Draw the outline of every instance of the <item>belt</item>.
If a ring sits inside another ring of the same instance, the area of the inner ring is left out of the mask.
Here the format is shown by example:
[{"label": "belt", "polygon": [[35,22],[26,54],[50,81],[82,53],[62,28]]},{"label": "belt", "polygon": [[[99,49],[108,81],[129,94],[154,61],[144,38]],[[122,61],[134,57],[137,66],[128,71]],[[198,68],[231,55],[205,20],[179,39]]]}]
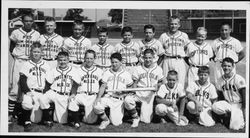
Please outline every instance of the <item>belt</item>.
[{"label": "belt", "polygon": [[176,59],[180,58],[180,59],[184,57],[178,56],[167,56],[165,57],[172,58],[176,58]]},{"label": "belt", "polygon": [[97,95],[97,93],[92,92],[92,93],[84,91],[80,91],[82,92],[77,92],[77,94],[82,94],[83,93],[87,95]]},{"label": "belt", "polygon": [[70,63],[77,64],[79,65],[83,63],[82,61],[70,61]]},{"label": "belt", "polygon": [[44,57],[44,60],[49,61],[53,61],[57,59],[57,58],[45,59]]},{"label": "belt", "polygon": [[31,88],[31,90],[36,92],[43,93],[43,90]]},{"label": "belt", "polygon": [[125,63],[126,66],[136,66],[137,63],[133,62],[135,63]]},{"label": "belt", "polygon": [[54,90],[53,91],[61,95],[69,95],[70,93],[61,92]]},{"label": "belt", "polygon": [[112,95],[108,95],[111,97],[119,100],[123,100],[125,98],[121,97],[117,97]]}]

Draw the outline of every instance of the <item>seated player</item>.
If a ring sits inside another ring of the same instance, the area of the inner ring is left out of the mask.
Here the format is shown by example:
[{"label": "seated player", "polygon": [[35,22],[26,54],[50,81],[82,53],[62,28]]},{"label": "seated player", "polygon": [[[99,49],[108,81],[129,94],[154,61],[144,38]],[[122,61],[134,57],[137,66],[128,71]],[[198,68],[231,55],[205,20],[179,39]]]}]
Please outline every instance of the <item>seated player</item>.
[{"label": "seated player", "polygon": [[[183,115],[185,106],[186,94],[182,85],[183,84],[178,83],[178,74],[175,70],[171,70],[168,72],[167,79],[167,83],[161,85],[158,92],[157,91],[156,100],[156,104],[155,111],[157,115],[161,117],[161,121],[164,123],[166,122],[164,118],[167,116],[169,119],[173,121],[176,125],[180,126],[184,126],[188,124],[188,121],[186,117],[184,116]],[[179,108],[178,106],[179,104]]]},{"label": "seated player", "polygon": [[241,76],[237,74],[233,71],[235,67],[235,63],[233,59],[228,57],[223,59],[222,64],[222,68],[224,72],[224,73],[220,78],[218,81],[217,87],[218,91],[219,99],[216,103],[213,104],[212,109],[213,107],[213,112],[220,116],[218,116],[228,128],[235,130],[243,129],[245,125],[244,117],[245,109],[245,102],[246,98],[245,96],[246,90],[246,86],[245,79]]},{"label": "seated player", "polygon": [[209,73],[210,75],[209,67],[205,66],[203,66],[198,69],[198,74],[199,80],[194,81],[189,83],[187,89],[186,88],[188,101],[186,107],[188,111],[192,116],[196,116],[198,120],[198,123],[204,126],[209,127],[215,125],[215,122],[212,116],[212,104],[216,101],[218,96],[217,95],[215,86],[211,83],[209,81]]}]

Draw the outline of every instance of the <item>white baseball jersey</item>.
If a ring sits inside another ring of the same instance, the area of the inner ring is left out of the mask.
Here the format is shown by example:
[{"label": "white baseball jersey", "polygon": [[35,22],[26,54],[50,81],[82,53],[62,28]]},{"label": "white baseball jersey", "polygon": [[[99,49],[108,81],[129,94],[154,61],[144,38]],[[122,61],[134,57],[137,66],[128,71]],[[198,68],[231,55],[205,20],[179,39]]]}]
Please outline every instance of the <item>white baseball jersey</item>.
[{"label": "white baseball jersey", "polygon": [[84,59],[85,51],[89,49],[90,49],[91,45],[91,41],[87,38],[83,36],[78,39],[78,40],[73,38],[72,36],[64,40],[64,43],[63,48],[67,49],[69,52],[69,57],[70,61],[83,61]]},{"label": "white baseball jersey", "polygon": [[55,59],[59,51],[59,49],[63,44],[63,39],[64,41],[63,37],[55,33],[50,36],[49,36],[45,34],[41,35],[39,39],[40,42],[43,47],[43,54],[44,54],[43,58],[46,59]]},{"label": "white baseball jersey", "polygon": [[138,43],[134,42],[131,42],[127,44],[119,43],[115,45],[115,51],[121,53],[123,59],[123,63],[136,63],[138,62],[138,58],[140,55],[140,49]]},{"label": "white baseball jersey", "polygon": [[187,54],[189,57],[189,63],[196,66],[200,66],[207,65],[209,62],[209,60],[212,56],[213,58],[213,52],[212,48],[209,44],[205,42],[201,45],[196,44],[195,42],[192,42],[188,44],[187,49]]},{"label": "white baseball jersey", "polygon": [[229,57],[233,59],[236,63],[238,60],[238,53],[243,50],[243,48],[239,40],[238,40],[233,37],[228,38],[230,39],[224,40],[223,40],[220,38],[215,39],[212,46],[214,52],[216,56],[215,59],[215,61],[222,61],[225,57]]},{"label": "white baseball jersey", "polygon": [[23,59],[29,59],[30,51],[30,46],[34,43],[32,42],[38,41],[39,37],[40,37],[40,33],[33,29],[29,32],[24,31],[22,28],[20,28],[13,31],[10,36],[10,40],[11,40],[17,43],[16,44],[15,48],[14,48],[12,53],[15,57]]},{"label": "white baseball jersey", "polygon": [[[137,86],[142,88],[145,87],[155,87],[159,81],[163,79],[164,75],[163,77],[163,72],[161,68],[157,65],[152,66],[154,67],[147,68],[144,66],[137,66],[135,67],[135,71],[133,75],[133,79],[135,80],[139,80]],[[150,93],[144,92],[137,92],[137,95],[140,96],[146,96]]]},{"label": "white baseball jersey", "polygon": [[47,81],[52,84],[51,87],[52,90],[59,92],[66,93],[70,93],[72,86],[73,81],[74,81],[79,84],[80,84],[80,81],[79,70],[70,66],[66,67],[68,68],[62,70],[58,67],[54,68],[46,78]]},{"label": "white baseball jersey", "polygon": [[98,93],[99,91],[99,82],[101,78],[103,73],[102,69],[98,68],[99,67],[94,66],[89,69],[88,69],[83,66],[81,66],[79,70],[80,70],[79,72],[80,78],[81,76],[81,81],[80,86],[79,86],[77,91],[80,92],[94,93]]},{"label": "white baseball jersey", "polygon": [[183,32],[179,31],[177,32],[173,35],[169,34],[169,32],[165,33],[164,33],[160,36],[159,40],[162,44],[166,54],[170,56],[178,56],[178,55],[182,57],[184,57],[186,56],[185,51],[185,45],[186,47],[189,42],[190,44],[190,41],[187,34]]},{"label": "white baseball jersey", "polygon": [[178,83],[176,83],[174,87],[172,89],[167,86],[167,84],[165,84],[161,85],[157,93],[158,96],[164,99],[169,102],[176,103],[180,97],[182,97],[186,95],[185,91],[184,90],[184,86],[183,88],[182,84]]},{"label": "white baseball jersey", "polygon": [[114,54],[115,47],[111,45],[106,43],[106,44],[103,45],[97,44],[94,45],[90,48],[96,52],[96,56],[95,63],[96,65],[108,67],[112,65],[111,64],[110,57],[113,52]]},{"label": "white baseball jersey", "polygon": [[225,98],[229,103],[240,103],[242,101],[241,96],[239,92],[239,89],[246,87],[245,79],[241,76],[237,74],[234,74],[231,78],[227,79],[223,78],[225,77],[223,76],[218,80],[218,84],[217,89],[220,91],[222,91]]},{"label": "white baseball jersey", "polygon": [[46,62],[42,60],[37,63],[32,62],[34,61],[29,60],[28,62],[24,63],[20,71],[20,74],[24,74],[27,78],[27,86],[31,89],[36,89],[43,90],[45,86],[45,81],[47,73],[50,71],[50,67],[49,66]]},{"label": "white baseball jersey", "polygon": [[218,97],[215,86],[211,83],[210,82],[205,85],[203,85],[201,86],[198,81],[198,80],[190,83],[189,84],[186,90],[186,91],[192,93],[196,98],[202,105],[204,107],[208,107],[212,105],[211,100],[212,99],[214,99]]}]

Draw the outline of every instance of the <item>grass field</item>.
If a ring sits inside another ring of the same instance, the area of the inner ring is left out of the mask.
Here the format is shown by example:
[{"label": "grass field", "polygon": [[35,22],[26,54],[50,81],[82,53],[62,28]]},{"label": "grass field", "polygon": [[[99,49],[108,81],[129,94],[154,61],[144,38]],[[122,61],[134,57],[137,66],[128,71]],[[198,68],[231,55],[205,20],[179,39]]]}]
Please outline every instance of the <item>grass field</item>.
[{"label": "grass field", "polygon": [[[245,130],[235,131],[227,129],[226,127],[220,124],[216,124],[215,126],[211,127],[204,127],[192,122],[187,126],[183,127],[179,127],[170,122],[166,124],[154,123],[148,124],[140,123],[138,128],[132,128],[130,127],[131,123],[129,122],[124,122],[123,124],[117,127],[115,126],[110,125],[104,130],[99,130],[98,127],[99,124],[89,125],[82,123],[81,122],[81,127],[77,130],[69,126],[55,123],[53,127],[51,128],[47,128],[43,125],[33,124],[33,127],[32,132],[85,132],[89,132],[93,133],[98,132],[96,133],[105,132],[114,132],[118,134],[122,132],[123,133],[137,132],[141,133],[150,132],[157,132],[161,133],[166,132],[176,133],[180,132],[191,133],[245,133]],[[236,69],[239,74],[246,78],[246,58],[239,62]],[[17,125],[17,122],[12,123],[14,124],[9,125],[9,132],[19,132],[23,132],[23,126]],[[109,42],[114,45],[122,40],[120,39],[109,39]],[[210,68],[211,66],[211,80],[212,84],[214,82],[213,71],[212,67],[214,66],[214,63],[211,63]],[[94,38],[90,40],[93,42],[91,43],[96,43],[98,39]],[[12,59],[10,55],[9,57],[9,63],[13,62],[12,61]],[[245,48],[246,44],[247,43],[243,42],[242,43],[242,44]],[[213,42],[210,40],[206,40],[210,43]],[[137,41],[138,39],[134,40]]]}]

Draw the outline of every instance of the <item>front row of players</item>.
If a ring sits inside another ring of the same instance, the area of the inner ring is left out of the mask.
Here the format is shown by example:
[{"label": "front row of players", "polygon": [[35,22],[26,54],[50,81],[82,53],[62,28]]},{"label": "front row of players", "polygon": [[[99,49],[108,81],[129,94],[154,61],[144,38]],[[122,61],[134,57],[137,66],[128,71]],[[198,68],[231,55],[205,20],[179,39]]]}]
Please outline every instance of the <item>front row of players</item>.
[{"label": "front row of players", "polygon": [[[76,128],[80,127],[80,110],[84,109],[83,122],[90,124],[95,123],[99,117],[101,121],[99,128],[104,129],[111,123],[116,126],[122,124],[125,110],[132,118],[132,123],[131,127],[138,127],[139,122],[150,123],[154,114],[160,117],[162,122],[166,122],[167,117],[177,125],[182,126],[188,125],[189,120],[197,119],[199,124],[206,126],[214,126],[216,121],[221,121],[230,128],[236,130],[244,128],[245,96],[245,80],[233,71],[234,67],[234,61],[230,58],[225,58],[222,62],[222,67],[225,73],[218,82],[217,91],[214,85],[209,82],[209,67],[203,66],[198,69],[198,80],[189,83],[185,93],[184,87],[178,81],[178,73],[171,69],[165,79],[162,70],[158,65],[153,63],[154,57],[154,51],[151,49],[146,49],[143,54],[144,62],[143,64],[134,68],[132,76],[122,64],[122,57],[120,53],[115,53],[111,55],[111,68],[104,72],[93,64],[96,57],[94,50],[87,50],[85,54],[84,62],[79,70],[69,65],[69,56],[67,52],[59,52],[57,59],[59,65],[51,70],[47,62],[41,59],[42,51],[40,43],[34,43],[31,48],[31,57],[29,61],[24,64],[20,72],[20,80],[19,101],[21,104],[25,131],[31,130],[31,122],[37,123],[42,121],[46,125],[52,127],[53,121],[61,123],[69,123]],[[155,87],[154,91],[141,91],[131,92],[113,91],[116,90],[130,88],[140,88]],[[53,117],[51,114],[51,103],[54,103],[54,112]],[[109,117],[106,113],[105,108],[109,108]],[[140,103],[140,113],[136,110],[138,105]]]}]

